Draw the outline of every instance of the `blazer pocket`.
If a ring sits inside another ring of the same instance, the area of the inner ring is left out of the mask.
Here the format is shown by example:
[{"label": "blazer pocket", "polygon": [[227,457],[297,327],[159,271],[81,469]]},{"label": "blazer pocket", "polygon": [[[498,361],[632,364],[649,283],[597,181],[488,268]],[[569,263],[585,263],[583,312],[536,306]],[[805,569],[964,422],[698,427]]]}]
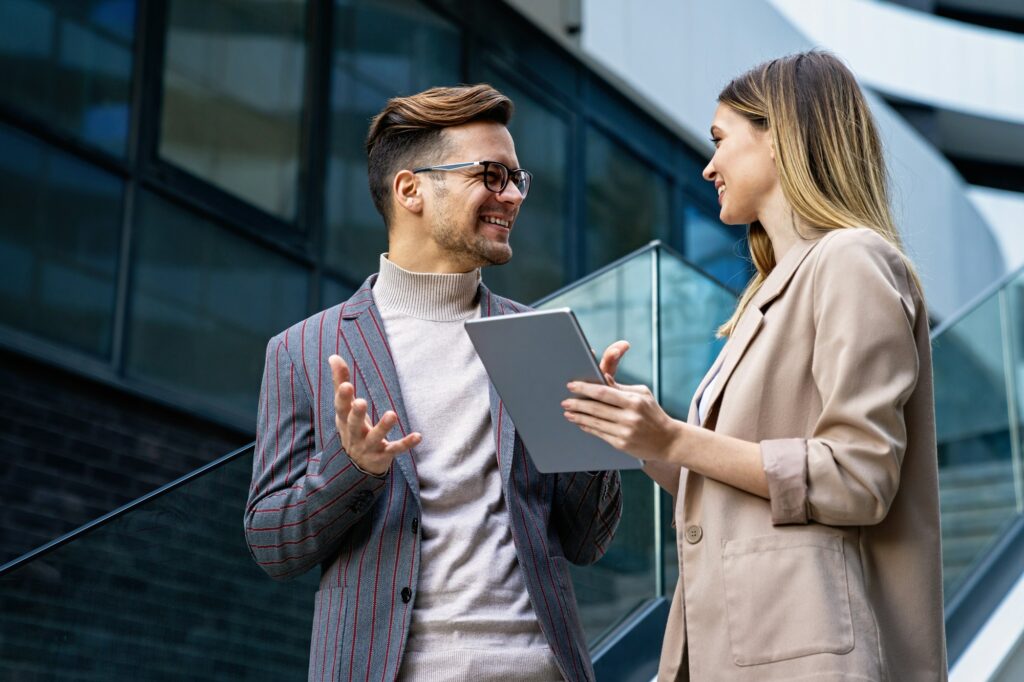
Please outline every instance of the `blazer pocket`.
[{"label": "blazer pocket", "polygon": [[820,533],[785,533],[734,540],[724,543],[722,552],[726,605],[733,660],[737,666],[750,666],[822,653],[847,654],[855,645],[842,537]]}]

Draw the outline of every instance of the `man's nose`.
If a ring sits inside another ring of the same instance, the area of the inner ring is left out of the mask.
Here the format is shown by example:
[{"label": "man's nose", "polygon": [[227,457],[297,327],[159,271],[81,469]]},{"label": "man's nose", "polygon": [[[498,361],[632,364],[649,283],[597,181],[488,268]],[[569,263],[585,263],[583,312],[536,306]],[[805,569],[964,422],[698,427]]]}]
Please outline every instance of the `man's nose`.
[{"label": "man's nose", "polygon": [[506,203],[511,203],[517,206],[523,202],[524,197],[516,184],[510,181],[503,190],[498,193],[499,200]]}]

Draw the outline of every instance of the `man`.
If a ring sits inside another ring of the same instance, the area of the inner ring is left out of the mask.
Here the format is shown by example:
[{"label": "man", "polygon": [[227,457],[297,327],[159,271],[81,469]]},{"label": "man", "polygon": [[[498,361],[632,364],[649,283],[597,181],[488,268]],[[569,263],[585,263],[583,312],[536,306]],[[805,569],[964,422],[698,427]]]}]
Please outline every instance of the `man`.
[{"label": "man", "polygon": [[[503,264],[511,258],[510,234],[532,177],[519,167],[508,125],[513,103],[488,85],[435,89],[391,101],[372,123],[367,140],[370,190],[388,229],[389,251],[381,257],[380,268],[349,300],[297,324],[269,341],[260,403],[253,480],[244,523],[253,558],[275,579],[289,579],[319,565],[323,573],[315,604],[309,672],[310,680],[593,680],[593,675],[566,561],[585,564],[598,560],[611,540],[621,513],[620,480],[617,472],[541,475],[534,467],[463,328],[464,319],[520,311],[524,307],[491,293],[480,281],[480,267]],[[602,358],[602,370],[613,375],[626,344],[613,344]]]}]

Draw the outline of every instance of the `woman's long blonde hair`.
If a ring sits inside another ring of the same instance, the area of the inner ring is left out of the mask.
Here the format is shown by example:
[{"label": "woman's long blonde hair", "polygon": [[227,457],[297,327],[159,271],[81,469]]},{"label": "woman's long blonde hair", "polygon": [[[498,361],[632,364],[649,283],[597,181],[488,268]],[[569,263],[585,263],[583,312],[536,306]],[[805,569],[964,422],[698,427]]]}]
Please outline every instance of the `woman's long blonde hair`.
[{"label": "woman's long blonde hair", "polygon": [[[816,50],[783,57],[759,65],[729,82],[717,99],[747,118],[757,129],[770,131],[782,191],[795,213],[808,225],[824,230],[860,227],[873,229],[903,254],[903,247],[890,210],[887,173],[882,148],[874,119],[852,72],[831,53]],[[731,318],[718,329],[719,336],[730,336],[741,316],[776,264],[771,242],[763,226],[756,221],[748,226],[748,244],[756,272],[746,287]],[[918,280],[908,259],[906,264],[913,278]]]}]

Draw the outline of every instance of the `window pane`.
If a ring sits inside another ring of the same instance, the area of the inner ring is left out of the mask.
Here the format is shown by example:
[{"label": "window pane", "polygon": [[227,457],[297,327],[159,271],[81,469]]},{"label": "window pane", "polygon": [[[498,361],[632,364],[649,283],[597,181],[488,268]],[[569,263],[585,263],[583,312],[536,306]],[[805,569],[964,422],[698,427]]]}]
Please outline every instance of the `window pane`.
[{"label": "window pane", "polygon": [[745,245],[745,229],[737,227],[724,225],[715,217],[710,216],[692,204],[687,204],[684,209],[685,223],[685,237],[684,256],[691,262],[734,290],[742,289],[752,274]]},{"label": "window pane", "polygon": [[344,302],[350,298],[355,291],[355,289],[331,276],[323,275],[321,283],[321,309],[326,309]]},{"label": "window pane", "polygon": [[270,337],[305,316],[309,276],[305,269],[214,224],[189,213],[151,194],[141,195],[136,241],[127,366],[128,374],[197,395],[228,410],[254,415],[266,344]]},{"label": "window pane", "polygon": [[160,148],[162,157],[265,210],[289,220],[296,216],[305,59],[304,31],[305,5],[301,0],[251,0],[247,2],[216,3],[203,0],[171,0],[165,66]]},{"label": "window pane", "polygon": [[104,357],[110,353],[119,243],[122,189],[120,180],[11,129],[0,126],[0,210],[4,217],[0,224],[0,322]]},{"label": "window pane", "polygon": [[135,4],[132,0],[6,0],[0,4],[0,71],[4,76],[4,86],[0,95],[16,106],[44,119],[84,141],[117,155],[124,155],[128,127]]},{"label": "window pane", "polygon": [[586,244],[586,268],[590,270],[600,267],[656,238],[665,238],[669,233],[670,195],[668,181],[629,151],[592,127],[588,127],[586,133],[586,167],[587,171],[585,240]]},{"label": "window pane", "polygon": [[359,282],[378,268],[378,256],[387,249],[386,228],[370,197],[364,141],[371,118],[380,111],[390,97],[411,94],[435,85],[459,83],[460,37],[458,31],[418,3],[407,0],[337,2],[336,10],[334,63],[332,69],[331,116],[331,144],[327,175],[325,257],[327,262]]},{"label": "window pane", "polygon": [[568,219],[567,166],[569,127],[567,122],[521,90],[511,85],[492,72],[486,74],[486,79],[514,101],[515,109],[509,128],[514,140],[519,164],[533,173],[534,178],[528,198],[523,205],[512,232],[513,260],[504,265],[484,270],[484,282],[498,293],[526,302],[533,301],[559,288],[564,282],[564,236]]}]

